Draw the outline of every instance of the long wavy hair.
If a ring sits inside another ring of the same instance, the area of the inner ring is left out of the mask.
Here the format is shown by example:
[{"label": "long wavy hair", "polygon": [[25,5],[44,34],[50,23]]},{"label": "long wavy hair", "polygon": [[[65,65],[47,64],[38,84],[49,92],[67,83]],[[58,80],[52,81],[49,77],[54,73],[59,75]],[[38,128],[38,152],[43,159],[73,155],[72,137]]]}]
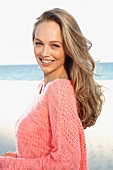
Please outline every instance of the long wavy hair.
[{"label": "long wavy hair", "polygon": [[80,29],[78,24],[73,16],[66,11],[58,8],[54,8],[54,9],[44,12],[41,16],[37,18],[36,22],[35,22],[32,34],[32,39],[34,42],[36,26],[43,22],[52,21],[56,22],[60,26],[63,43],[65,54],[65,68],[67,72],[68,76],[68,77],[72,82],[76,95],[77,101],[78,114],[84,128],[85,129],[86,128],[94,125],[97,119],[100,114],[101,113],[104,96],[102,91],[102,87],[94,80],[94,73],[95,63],[89,52],[90,47],[91,48],[92,44],[88,39],[84,37]]}]

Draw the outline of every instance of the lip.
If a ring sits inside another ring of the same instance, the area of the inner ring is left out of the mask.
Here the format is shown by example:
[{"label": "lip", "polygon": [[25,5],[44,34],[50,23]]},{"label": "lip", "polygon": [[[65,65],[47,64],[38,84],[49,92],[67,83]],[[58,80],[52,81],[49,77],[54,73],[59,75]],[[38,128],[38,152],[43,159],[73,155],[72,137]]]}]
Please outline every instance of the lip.
[{"label": "lip", "polygon": [[41,62],[41,65],[44,66],[50,66],[52,64],[54,64],[52,63],[56,60],[49,60],[51,59],[46,60],[48,59],[43,59],[39,58]]}]

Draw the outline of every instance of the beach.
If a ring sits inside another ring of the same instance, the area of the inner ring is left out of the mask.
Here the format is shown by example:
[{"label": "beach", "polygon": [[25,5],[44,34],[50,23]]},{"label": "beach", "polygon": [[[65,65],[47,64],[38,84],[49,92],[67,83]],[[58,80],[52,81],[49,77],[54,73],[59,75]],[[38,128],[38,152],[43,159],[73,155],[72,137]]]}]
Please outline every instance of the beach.
[{"label": "beach", "polygon": [[[33,99],[36,94],[36,92],[38,81],[15,81],[1,80],[0,83],[0,154],[4,152],[11,151],[15,151],[16,147],[15,145],[14,130],[15,124],[17,120],[24,112],[29,105],[33,100]],[[113,168],[113,132],[112,134],[113,125],[112,120],[113,122],[113,115],[112,111],[113,101],[113,80],[101,80],[97,81],[104,86],[105,103],[104,103],[102,111],[96,123],[93,127],[87,128],[85,131],[86,142],[87,148],[88,162],[89,170],[112,170]]]}]

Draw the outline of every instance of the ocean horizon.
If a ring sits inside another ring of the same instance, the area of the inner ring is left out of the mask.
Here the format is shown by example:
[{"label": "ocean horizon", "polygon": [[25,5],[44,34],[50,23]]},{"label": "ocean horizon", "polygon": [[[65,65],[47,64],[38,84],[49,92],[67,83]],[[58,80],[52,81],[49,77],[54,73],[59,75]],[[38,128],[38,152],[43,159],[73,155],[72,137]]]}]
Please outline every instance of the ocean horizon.
[{"label": "ocean horizon", "polygon": [[[12,65],[0,65],[0,80],[39,80],[43,79],[43,74],[38,64],[14,64]],[[100,62],[96,63],[95,72],[94,70],[95,75],[94,73],[94,78],[97,80],[113,80],[113,62]]]}]

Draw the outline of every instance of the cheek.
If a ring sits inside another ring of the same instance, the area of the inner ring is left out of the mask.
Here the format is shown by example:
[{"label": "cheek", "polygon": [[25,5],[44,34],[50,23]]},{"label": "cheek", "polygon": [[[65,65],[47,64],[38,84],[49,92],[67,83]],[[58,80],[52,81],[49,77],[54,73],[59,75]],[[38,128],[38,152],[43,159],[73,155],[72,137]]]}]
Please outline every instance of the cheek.
[{"label": "cheek", "polygon": [[38,49],[34,47],[34,53],[36,57],[40,56],[40,51],[38,50],[36,50]]},{"label": "cheek", "polygon": [[58,58],[59,59],[63,61],[65,61],[65,55],[63,51],[62,51],[57,54]]}]

